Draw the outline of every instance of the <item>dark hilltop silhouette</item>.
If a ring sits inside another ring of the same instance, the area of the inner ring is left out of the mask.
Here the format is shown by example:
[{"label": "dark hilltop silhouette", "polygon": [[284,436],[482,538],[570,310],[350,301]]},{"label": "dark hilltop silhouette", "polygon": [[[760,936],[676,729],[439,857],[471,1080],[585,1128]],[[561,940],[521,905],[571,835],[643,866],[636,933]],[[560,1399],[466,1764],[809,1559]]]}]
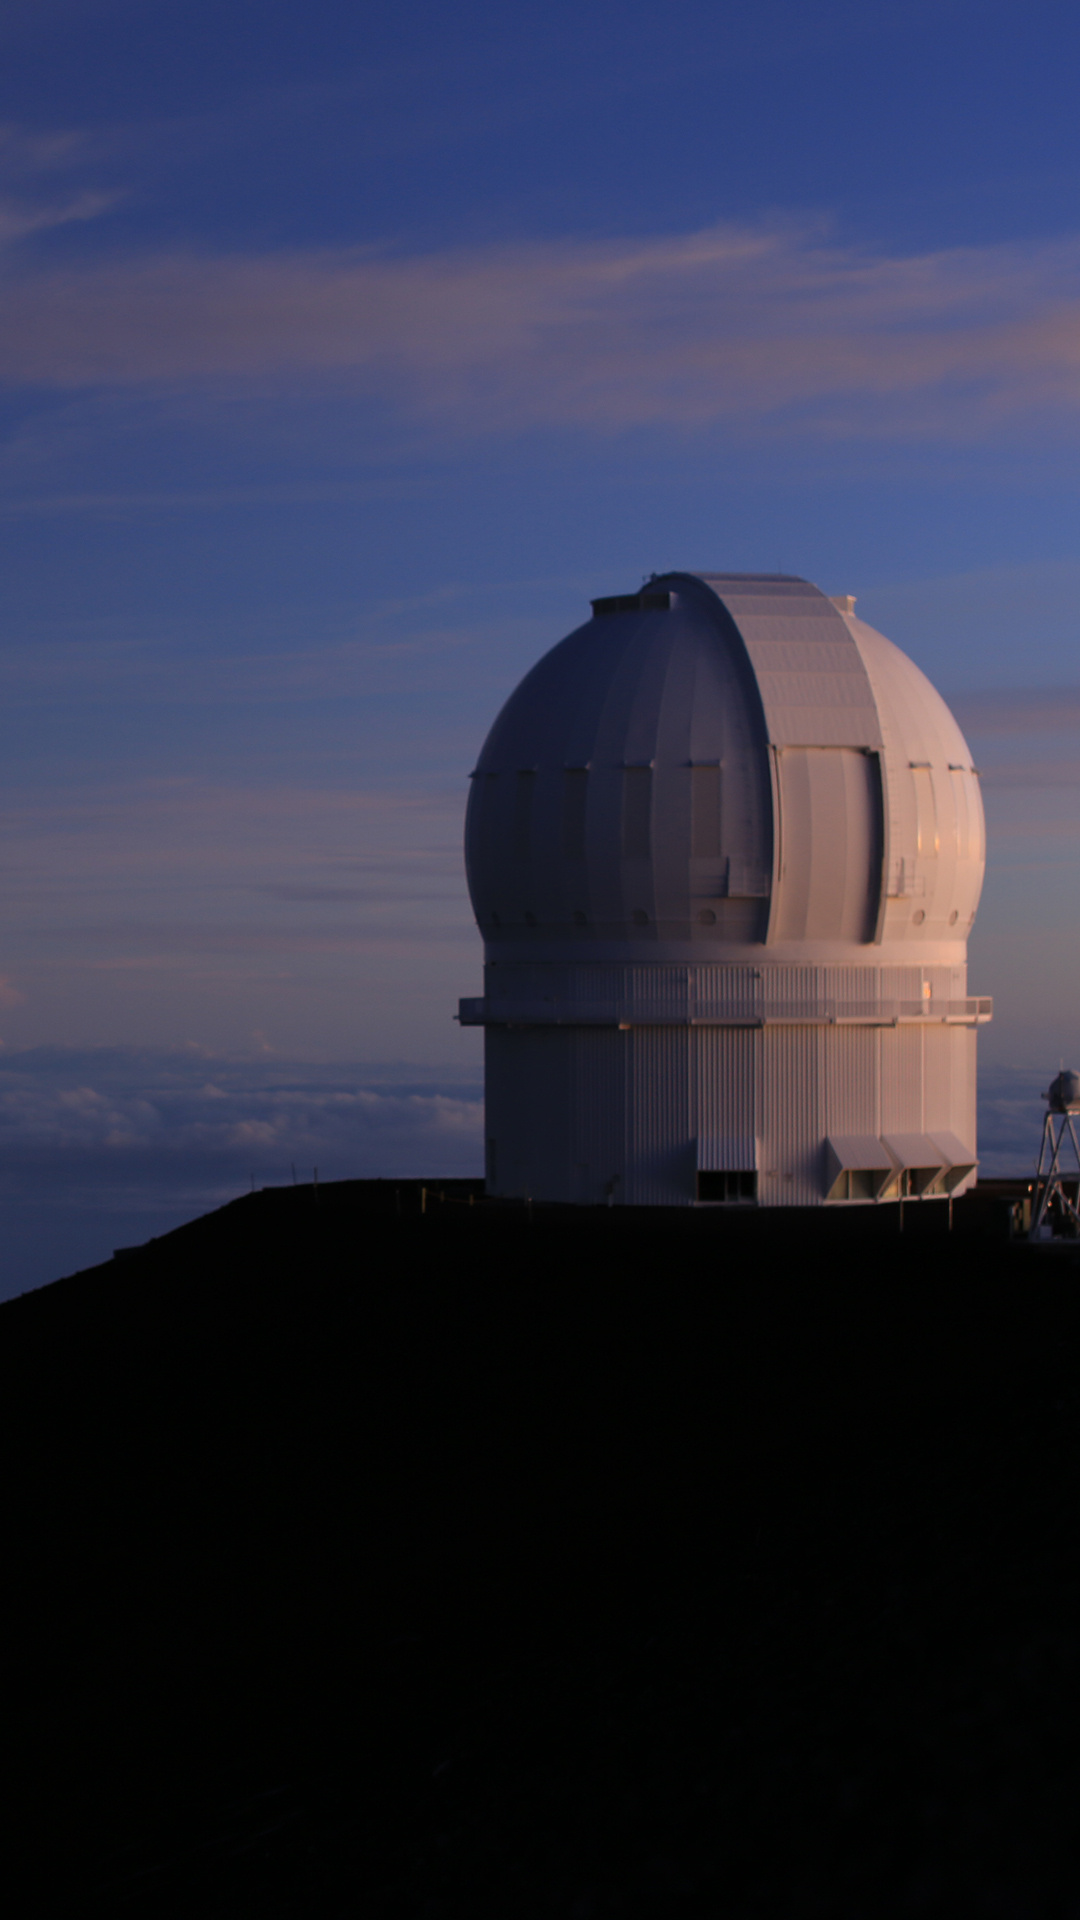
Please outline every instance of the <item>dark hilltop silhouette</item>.
[{"label": "dark hilltop silhouette", "polygon": [[780,1219],[729,1210],[567,1209],[485,1201],[478,1182],[362,1182],[266,1191],[2,1308],[3,1757],[8,1903],[32,1912],[172,1916],[403,1916],[814,1915],[1066,1915],[1080,1911],[1077,1865],[1080,1675],[1080,1249],[1009,1243],[1007,1188],[983,1187],[948,1207],[888,1208]]}]

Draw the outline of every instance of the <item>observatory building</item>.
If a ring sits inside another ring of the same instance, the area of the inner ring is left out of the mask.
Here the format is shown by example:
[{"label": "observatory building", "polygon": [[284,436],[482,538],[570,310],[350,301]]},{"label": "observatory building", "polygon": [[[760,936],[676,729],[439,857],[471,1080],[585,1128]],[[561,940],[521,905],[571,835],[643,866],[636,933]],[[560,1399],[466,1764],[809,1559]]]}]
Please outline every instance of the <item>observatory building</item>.
[{"label": "observatory building", "polygon": [[467,880],[485,947],[484,997],[461,1001],[461,1022],[484,1027],[488,1193],[585,1204],[809,1206],[926,1199],[957,1193],[975,1180],[976,1028],[991,1017],[991,1001],[967,997],[966,946],[984,875],[984,826],[979,784],[967,744],[946,705],[912,660],[855,616],[852,598],[833,599],[794,577],[666,573],[632,594],[593,601],[593,616],[532,668],[494,722],[473,777],[466,827]]}]

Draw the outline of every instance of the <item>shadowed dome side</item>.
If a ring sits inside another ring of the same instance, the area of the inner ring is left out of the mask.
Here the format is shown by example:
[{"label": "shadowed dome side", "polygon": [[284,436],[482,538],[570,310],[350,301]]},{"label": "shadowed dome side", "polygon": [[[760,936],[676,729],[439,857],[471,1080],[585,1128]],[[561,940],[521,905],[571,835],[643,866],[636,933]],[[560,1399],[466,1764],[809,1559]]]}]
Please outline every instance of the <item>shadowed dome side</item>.
[{"label": "shadowed dome side", "polygon": [[466,827],[467,872],[476,918],[489,946],[573,942],[584,959],[600,943],[656,948],[659,943],[754,942],[764,938],[772,860],[768,758],[760,700],[737,634],[712,595],[687,580],[684,592],[649,590],[605,607],[544,657],[513,693],[492,727],[473,777]]}]

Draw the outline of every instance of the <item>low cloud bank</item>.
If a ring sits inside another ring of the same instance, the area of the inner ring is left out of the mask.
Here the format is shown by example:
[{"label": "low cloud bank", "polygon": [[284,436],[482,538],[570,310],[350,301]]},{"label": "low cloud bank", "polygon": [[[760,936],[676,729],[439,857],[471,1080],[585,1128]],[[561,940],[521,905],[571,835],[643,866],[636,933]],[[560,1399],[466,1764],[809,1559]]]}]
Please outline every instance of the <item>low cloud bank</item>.
[{"label": "low cloud bank", "polygon": [[255,1186],[310,1181],[317,1166],[320,1180],[375,1176],[477,1176],[482,1170],[482,1097],[478,1083],[412,1067],[384,1068],[224,1061],[201,1055],[96,1050],[70,1053],[39,1049],[0,1060],[0,1297],[109,1257],[115,1245],[146,1240]]},{"label": "low cloud bank", "polygon": [[387,1079],[392,1070],[369,1068],[219,1062],[196,1053],[160,1056],[108,1051],[66,1054],[39,1048],[0,1062],[0,1152],[5,1170],[44,1154],[113,1156],[118,1163],[139,1154],[219,1170],[227,1184],[243,1169],[261,1180],[288,1179],[297,1159],[311,1171],[311,1156],[320,1154],[327,1178],[378,1172],[459,1171],[463,1161],[476,1161],[482,1127],[479,1086],[418,1077],[416,1068]]},{"label": "low cloud bank", "polygon": [[981,1178],[1020,1177],[1034,1175],[1046,1107],[1041,1095],[1057,1068],[1054,1062],[1039,1068],[1015,1068],[987,1065],[979,1069],[979,1158]]},{"label": "low cloud bank", "polygon": [[[294,1176],[308,1182],[316,1165],[321,1179],[382,1176],[478,1176],[482,1170],[482,1090],[478,1083],[410,1068],[236,1063],[195,1055],[105,1051],[63,1053],[39,1049],[0,1062],[0,1298],[108,1258],[116,1245],[141,1243],[258,1185],[288,1184]],[[980,1163],[983,1176],[1027,1174],[1037,1153],[1046,1071],[985,1067],[980,1078]]]}]

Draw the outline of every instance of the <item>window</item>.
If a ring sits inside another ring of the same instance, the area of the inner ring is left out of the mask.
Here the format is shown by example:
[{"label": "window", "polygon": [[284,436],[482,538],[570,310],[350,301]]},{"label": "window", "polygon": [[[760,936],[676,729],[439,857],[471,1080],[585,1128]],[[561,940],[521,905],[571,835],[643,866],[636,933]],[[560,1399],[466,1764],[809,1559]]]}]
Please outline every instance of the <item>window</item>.
[{"label": "window", "polygon": [[700,1202],[721,1203],[747,1203],[756,1201],[756,1172],[744,1170],[699,1170],[697,1177],[697,1197]]},{"label": "window", "polygon": [[876,1169],[846,1169],[839,1174],[827,1196],[829,1200],[871,1200],[877,1198],[882,1186],[882,1173]]}]

